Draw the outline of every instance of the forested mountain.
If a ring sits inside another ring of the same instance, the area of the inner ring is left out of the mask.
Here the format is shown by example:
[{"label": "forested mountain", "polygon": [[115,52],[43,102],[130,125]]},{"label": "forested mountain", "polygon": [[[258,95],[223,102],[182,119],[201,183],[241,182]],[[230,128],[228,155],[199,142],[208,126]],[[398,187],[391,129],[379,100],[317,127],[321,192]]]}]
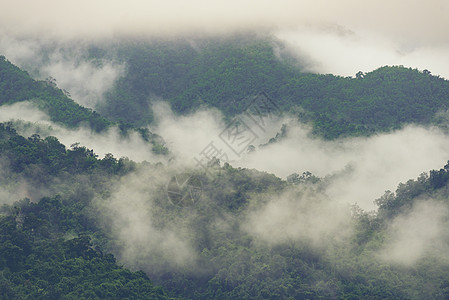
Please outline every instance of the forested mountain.
[{"label": "forested mountain", "polygon": [[111,125],[111,122],[97,114],[96,112],[83,107],[78,104],[71,99],[61,90],[57,88],[55,82],[51,79],[44,81],[36,81],[31,78],[28,73],[11,64],[4,56],[0,56],[0,105],[13,103],[28,100],[32,100],[44,111],[48,113],[52,121],[61,123],[69,127],[75,127],[79,125],[83,122],[87,122],[93,130],[101,131]]},{"label": "forested mountain", "polygon": [[[93,235],[101,234],[92,219],[88,217],[87,208],[92,198],[94,188],[98,191],[105,189],[104,178],[127,172],[133,168],[133,164],[108,156],[100,161],[91,150],[76,146],[68,151],[56,138],[50,137],[43,140],[36,136],[27,139],[17,134],[10,124],[0,124],[0,147],[2,166],[2,175],[1,188],[12,191],[10,197],[20,190],[22,181],[26,181],[29,188],[26,193],[27,197],[10,205],[3,205],[1,209],[0,224],[0,294],[2,299],[56,299],[60,298],[77,299],[107,298],[114,299],[134,298],[161,299],[167,298],[161,289],[153,286],[146,275],[142,272],[133,273],[117,264],[113,255],[105,252],[91,241]],[[51,190],[48,197],[40,198],[38,190]],[[32,203],[28,197],[36,198]],[[56,177],[63,182],[55,182]]]},{"label": "forested mountain", "polygon": [[[358,72],[354,78],[306,73],[284,50],[275,56],[272,40],[243,37],[212,40],[143,42],[131,41],[105,46],[111,48],[91,47],[86,55],[90,59],[114,59],[127,65],[125,75],[119,78],[112,89],[106,93],[106,101],[96,109],[103,115],[121,123],[124,128],[129,124],[139,127],[151,124],[154,118],[151,106],[152,100],[164,99],[170,102],[173,110],[181,114],[194,111],[201,106],[217,107],[229,118],[242,113],[254,95],[265,92],[284,113],[291,113],[299,117],[301,121],[313,124],[316,133],[329,139],[351,135],[365,135],[399,128],[408,123],[427,124],[436,123],[435,113],[447,111],[449,100],[449,81],[434,75],[427,70],[421,71],[400,66],[383,67],[368,73]],[[36,81],[2,57],[0,61],[1,85],[0,103],[12,103],[25,100],[35,99],[41,109],[47,112],[53,120],[73,127],[87,121],[94,130],[101,131],[112,124],[93,111],[78,105],[57,88],[51,79],[40,82]]]},{"label": "forested mountain", "polygon": [[[2,207],[1,226],[1,294],[4,299],[25,298],[142,298],[147,299],[173,297],[204,299],[244,298],[248,299],[273,298],[366,298],[443,298],[449,295],[448,270],[435,253],[431,253],[412,270],[394,265],[385,265],[372,256],[375,251],[383,247],[389,236],[389,224],[394,222],[396,216],[407,213],[417,203],[425,203],[423,194],[447,204],[448,195],[446,185],[449,178],[446,167],[420,176],[418,180],[401,184],[395,194],[389,192],[378,200],[379,214],[375,215],[355,209],[352,216],[346,215],[355,231],[343,237],[344,243],[328,235],[324,244],[317,246],[306,239],[302,242],[285,240],[270,246],[262,243],[248,232],[243,221],[254,211],[263,209],[271,197],[293,193],[300,203],[312,194],[316,202],[325,210],[329,199],[319,191],[328,179],[308,180],[311,174],[305,174],[300,180],[287,183],[274,176],[254,170],[236,169],[226,165],[208,175],[199,175],[203,183],[203,198],[193,210],[180,208],[169,204],[163,191],[148,196],[158,208],[152,212],[151,217],[159,229],[182,224],[189,231],[188,240],[199,254],[193,267],[162,271],[156,259],[146,252],[138,253],[143,260],[141,266],[150,277],[163,286],[165,291],[154,287],[143,272],[133,273],[119,266],[108,250],[123,255],[121,241],[97,219],[101,212],[95,204],[99,196],[105,204],[119,182],[138,168],[142,172],[156,172],[155,176],[164,176],[165,171],[160,166],[140,165],[108,156],[100,160],[91,150],[76,146],[68,150],[54,138],[41,139],[37,136],[27,139],[20,136],[6,123],[0,126],[2,161],[9,161],[8,172],[2,175],[2,187],[14,190],[22,179],[29,183],[28,196],[36,195],[32,190],[47,190],[48,195],[32,201],[27,198]],[[305,202],[303,209],[308,210],[311,203]],[[312,210],[316,217],[320,223],[319,212]],[[226,221],[226,226],[218,224],[220,220]]]},{"label": "forested mountain", "polygon": [[[67,96],[68,92],[62,90],[58,88],[53,78],[50,78],[45,81],[37,81],[30,77],[28,73],[20,69],[8,61],[4,56],[0,56],[0,105],[9,104],[29,100],[36,104],[38,108],[47,113],[52,121],[63,125],[69,128],[75,128],[87,124],[93,131],[100,132],[105,131],[115,123],[99,115],[96,111],[83,107]],[[121,122],[117,124],[123,136],[126,136],[130,130],[137,130],[145,141],[152,144],[153,151],[158,154],[165,154],[169,151],[160,142],[160,137],[152,133],[146,128],[139,128],[135,127],[130,124]]]},{"label": "forested mountain", "polygon": [[[287,51],[280,51],[281,55],[275,55],[272,39],[243,38],[239,37],[185,42],[181,41],[137,42],[116,46],[116,58],[127,65],[126,75],[117,81],[114,88],[107,94],[107,103],[99,110],[106,115],[140,126],[150,123],[154,119],[148,99],[160,97],[170,102],[174,111],[181,113],[192,111],[201,106],[207,105],[220,109],[226,116],[231,117],[242,112],[249,102],[251,97],[261,92],[267,93],[285,113],[290,112],[297,115],[304,121],[312,122],[316,132],[327,138],[334,138],[344,135],[365,135],[397,128],[408,123],[428,124],[432,122],[436,112],[448,110],[449,96],[449,82],[438,76],[432,76],[428,70],[421,71],[400,66],[383,67],[368,73],[358,72],[353,79],[330,75],[322,75],[302,72],[300,65],[292,63],[293,59],[289,56]],[[106,52],[92,47],[91,57],[103,57]]]},{"label": "forested mountain", "polygon": [[[214,159],[207,170],[176,165],[176,161],[138,163],[108,154],[101,158],[92,150],[78,144],[64,145],[55,137],[21,136],[11,123],[0,123],[0,262],[0,298],[9,299],[337,299],[449,299],[449,232],[449,164],[399,185],[395,192],[388,191],[376,200],[377,211],[365,211],[356,205],[338,203],[327,194],[327,187],[335,183],[343,190],[345,181],[338,181],[351,166],[340,172],[317,176],[303,169],[285,179],[260,170],[237,167]],[[315,138],[336,139],[343,137],[378,134],[410,123],[429,125],[437,122],[438,113],[449,109],[449,81],[429,73],[399,66],[381,68],[368,73],[360,72],[353,78],[305,73],[284,49],[275,54],[274,48],[282,47],[271,39],[239,38],[144,42],[130,39],[122,43],[90,46],[87,59],[114,59],[126,65],[126,72],[105,95],[106,100],[97,109],[103,116],[76,103],[51,80],[37,81],[1,56],[0,61],[0,105],[30,100],[49,115],[52,121],[73,128],[89,124],[91,129],[100,133],[118,125],[124,135],[127,130],[138,130],[153,146],[154,153],[168,153],[145,126],[154,122],[152,100],[167,100],[178,115],[185,115],[201,107],[217,107],[229,120],[243,111],[254,95],[261,93],[270,97],[284,114],[291,114],[313,125]],[[174,205],[168,190],[174,181],[177,196],[195,198],[194,205]],[[289,133],[284,125],[280,133],[266,145],[280,143]],[[181,174],[194,179],[196,184],[179,180]],[[435,152],[445,147],[435,143]],[[386,173],[401,166],[391,165]]]}]

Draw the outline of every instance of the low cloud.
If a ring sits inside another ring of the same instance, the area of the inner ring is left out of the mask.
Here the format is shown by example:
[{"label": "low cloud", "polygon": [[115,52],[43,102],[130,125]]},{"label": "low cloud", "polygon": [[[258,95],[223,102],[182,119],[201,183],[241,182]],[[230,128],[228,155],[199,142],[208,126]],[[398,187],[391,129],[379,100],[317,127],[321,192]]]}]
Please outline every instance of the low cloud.
[{"label": "low cloud", "polygon": [[434,74],[449,78],[449,74],[447,70],[449,66],[449,58],[443,54],[449,49],[449,42],[430,44],[417,42],[416,46],[413,41],[398,42],[398,40],[382,34],[363,33],[359,31],[355,32],[344,28],[337,30],[312,29],[302,27],[300,28],[276,31],[275,36],[286,45],[286,51],[302,61],[303,70],[315,73],[330,74],[345,76],[354,76],[358,71],[369,72],[385,65],[403,65],[407,67],[430,70]]},{"label": "low cloud", "polygon": [[[67,3],[53,0],[48,0],[32,3],[22,0],[17,1],[3,0],[0,15],[0,37],[7,35],[20,39],[20,44],[29,45],[28,39],[37,38],[49,42],[72,42],[113,40],[125,36],[136,36],[145,38],[191,36],[213,36],[245,31],[272,33],[291,45],[292,51],[300,55],[302,60],[306,57],[311,58],[310,71],[348,76],[361,70],[367,72],[384,65],[403,65],[425,69],[448,78],[449,61],[446,54],[449,48],[449,3],[443,0],[419,1],[400,0],[393,2],[384,0],[363,2],[353,0],[335,1],[327,0],[313,1],[309,0],[253,1],[212,1],[196,0],[185,3],[171,0],[162,2],[134,0],[128,1],[97,1],[93,3],[85,0]],[[18,53],[26,54],[22,48]],[[7,43],[0,38],[1,44]]]},{"label": "low cloud", "polygon": [[161,214],[167,215],[162,205],[154,203],[159,200],[167,202],[165,191],[166,184],[170,177],[164,170],[156,170],[152,168],[144,167],[123,177],[117,182],[113,183],[114,187],[109,197],[97,200],[95,206],[99,211],[99,221],[105,231],[111,238],[112,242],[110,248],[119,259],[129,267],[146,269],[149,273],[160,274],[171,270],[194,265],[196,254],[190,241],[191,232],[186,225],[189,218],[178,217],[174,216],[161,219]]},{"label": "low cloud", "polygon": [[388,133],[379,134],[368,138],[350,138],[334,141],[326,141],[316,137],[311,137],[308,127],[294,122],[289,124],[287,137],[278,143],[272,144],[248,155],[243,161],[237,161],[235,165],[263,170],[284,178],[293,173],[311,172],[315,175],[328,178],[326,192],[329,197],[340,203],[358,204],[364,209],[370,210],[375,208],[373,201],[383,194],[385,190],[395,190],[398,183],[403,182],[416,177],[423,172],[433,169],[439,169],[447,162],[449,155],[449,143],[445,134],[435,128],[427,128],[416,126],[408,126],[403,129]]},{"label": "low cloud", "polygon": [[73,61],[61,59],[54,59],[49,65],[43,66],[40,70],[40,74],[46,77],[50,76],[56,79],[58,87],[69,92],[72,98],[77,102],[85,107],[96,108],[98,104],[102,102],[104,93],[110,89],[114,83],[124,72],[125,68],[121,65],[106,61],[102,62],[99,67],[88,62],[83,62],[77,63]]},{"label": "low cloud", "polygon": [[60,125],[51,122],[46,114],[38,109],[31,102],[22,102],[11,105],[4,105],[0,107],[0,122],[5,122],[12,121],[15,127],[21,135],[28,137],[36,133],[43,138],[47,136],[56,136],[58,140],[69,148],[72,144],[79,143],[89,149],[93,149],[95,153],[101,157],[108,153],[112,153],[116,158],[127,157],[137,162],[146,161],[155,162],[164,158],[154,156],[152,152],[152,145],[144,141],[137,132],[131,132],[125,137],[120,134],[120,130],[116,127],[109,128],[106,132],[98,133],[91,130],[90,128],[82,126],[76,129],[68,129]]},{"label": "low cloud", "polygon": [[125,73],[126,66],[117,62],[112,59],[102,59],[90,60],[87,56],[89,44],[82,41],[74,42],[76,41],[64,42],[41,39],[37,37],[26,39],[8,35],[0,35],[0,54],[4,55],[12,62],[30,73],[35,78],[42,80],[51,77],[55,79],[58,87],[65,90],[70,93],[71,98],[80,104],[87,107],[94,108],[104,100],[104,93],[113,87],[116,80]]},{"label": "low cloud", "polygon": [[[311,135],[311,127],[290,119],[272,120],[265,132],[248,122],[249,126],[257,133],[259,138],[253,143],[258,149],[251,153],[244,152],[239,157],[220,139],[220,135],[226,128],[221,116],[217,111],[200,111],[187,116],[178,117],[173,115],[166,104],[159,103],[153,108],[159,124],[153,129],[165,139],[169,148],[178,160],[191,166],[195,164],[195,158],[202,159],[201,152],[212,142],[215,147],[228,155],[233,166],[251,168],[272,173],[284,179],[290,174],[308,171],[327,180],[326,193],[330,198],[340,203],[352,204],[356,203],[364,209],[369,210],[377,208],[373,201],[382,195],[385,190],[395,190],[398,184],[417,177],[423,172],[441,168],[449,159],[449,143],[446,134],[437,128],[410,125],[398,130],[366,137],[349,138],[332,141],[327,141]],[[280,131],[282,124],[287,124],[287,135],[278,142],[262,147],[257,146],[266,143]]]},{"label": "low cloud", "polygon": [[13,174],[15,173],[11,171],[9,163],[6,158],[0,157],[0,205],[7,204],[11,204],[15,201],[22,199],[26,197],[31,198],[28,191],[29,190],[27,182],[19,176]]},{"label": "low cloud", "polygon": [[53,0],[47,0],[37,3],[29,3],[23,0],[17,1],[4,0],[1,16],[2,29],[20,33],[38,33],[63,37],[103,37],[123,33],[138,33],[154,35],[162,35],[195,32],[219,32],[240,29],[256,29],[262,27],[282,27],[306,24],[311,25],[318,24],[322,26],[333,24],[381,31],[386,34],[404,38],[413,37],[431,41],[441,41],[442,33],[448,29],[447,11],[449,7],[446,1],[432,0],[425,3],[401,0],[393,3],[385,0],[368,3],[363,3],[353,0],[347,0],[336,2],[327,0],[321,1],[301,0],[303,1],[283,0],[275,2],[265,1],[216,1],[193,0],[188,3],[181,3],[171,0],[162,2],[158,1],[143,1],[139,0],[110,2],[103,0],[92,3],[84,0],[71,3],[63,3]]},{"label": "low cloud", "polygon": [[[221,161],[228,159],[233,166],[251,168],[272,173],[284,180],[289,174],[308,171],[326,180],[326,195],[341,204],[357,204],[362,208],[367,210],[376,209],[373,201],[383,195],[385,190],[395,190],[398,184],[417,177],[423,172],[440,168],[447,162],[449,155],[449,142],[446,134],[436,128],[415,126],[410,125],[400,130],[375,135],[371,137],[348,138],[335,141],[328,141],[310,135],[310,127],[289,119],[274,119],[267,124],[265,132],[255,126],[251,127],[258,137],[253,143],[257,150],[248,154],[246,150],[237,156],[219,135],[227,130],[221,114],[218,110],[202,110],[186,116],[175,116],[166,103],[158,102],[153,106],[157,123],[149,130],[162,136],[167,144],[172,159],[170,165],[180,167],[201,167],[197,162],[212,154],[211,142],[218,154],[225,154]],[[99,134],[84,127],[74,130],[69,130],[49,121],[45,114],[33,107],[31,103],[24,102],[0,107],[0,121],[20,120],[31,122],[32,126],[18,123],[19,132],[27,136],[37,133],[42,136],[55,135],[66,147],[78,142],[83,146],[94,150],[101,158],[107,153],[112,153],[116,157],[124,156],[136,161],[161,162],[165,163],[167,158],[155,156],[151,150],[151,145],[145,143],[137,133],[132,133],[127,137],[122,137],[116,127],[110,128],[107,132]],[[266,143],[280,131],[282,124],[287,124],[287,135],[278,142],[262,147],[258,146]]]},{"label": "low cloud", "polygon": [[449,237],[448,222],[447,218],[449,211],[447,206],[443,203],[431,200],[419,201],[410,212],[396,217],[389,226],[387,242],[380,254],[381,259],[388,262],[408,266],[413,266],[421,259],[430,255],[436,255],[440,257],[446,257],[449,250],[449,245],[448,241]]},{"label": "low cloud", "polygon": [[[240,153],[242,147],[232,147],[227,140],[228,133],[234,127],[228,127],[221,112],[215,109],[204,109],[185,116],[176,116],[171,110],[168,104],[163,102],[155,102],[153,106],[156,120],[156,124],[153,130],[164,138],[169,148],[173,153],[176,160],[183,163],[191,166],[195,163],[195,159],[199,160],[204,158],[203,152],[205,151],[208,157],[214,151],[217,158],[224,154],[222,161],[226,161],[233,162],[239,160],[246,155],[246,148]],[[273,119],[268,122],[263,130],[255,126],[251,127],[253,143],[251,144],[257,145],[266,143],[279,132],[283,120],[279,119]],[[244,118],[238,116],[235,120]],[[252,126],[248,121],[247,126]]]},{"label": "low cloud", "polygon": [[316,247],[321,247],[328,246],[332,243],[342,241],[352,232],[350,211],[348,205],[343,205],[331,200],[313,189],[301,188],[297,188],[288,191],[280,195],[271,196],[267,203],[258,208],[249,206],[247,220],[243,225],[246,231],[258,239],[271,245],[300,242],[306,243]]}]

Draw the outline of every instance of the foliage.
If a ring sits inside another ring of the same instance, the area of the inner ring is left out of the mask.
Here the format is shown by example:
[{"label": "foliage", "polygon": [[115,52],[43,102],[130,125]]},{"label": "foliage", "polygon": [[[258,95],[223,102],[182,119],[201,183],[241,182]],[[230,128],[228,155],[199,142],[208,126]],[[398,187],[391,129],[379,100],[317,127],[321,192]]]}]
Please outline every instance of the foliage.
[{"label": "foliage", "polygon": [[117,265],[113,255],[102,252],[98,247],[93,245],[89,235],[81,234],[77,237],[67,238],[65,234],[70,228],[64,228],[77,216],[67,212],[67,208],[60,197],[44,198],[36,204],[30,203],[28,199],[14,205],[15,214],[0,217],[0,294],[2,299],[132,299],[167,299],[162,289],[153,286],[146,275],[142,272],[132,272]]},{"label": "foliage", "polygon": [[94,130],[99,132],[110,126],[111,122],[104,118],[94,111],[81,106],[66,96],[62,90],[58,89],[53,81],[36,81],[31,78],[27,72],[21,70],[6,60],[5,56],[0,56],[0,105],[5,104],[10,104],[21,101],[32,100],[36,102],[39,108],[48,113],[52,121],[60,123],[72,128],[78,126],[83,122],[88,124]]},{"label": "foliage", "polygon": [[[3,178],[3,182],[14,181],[22,178],[31,183],[37,188],[54,191],[54,196],[41,198],[38,202],[32,202],[27,198],[1,208],[0,223],[0,298],[6,299],[167,299],[162,289],[154,286],[143,272],[132,272],[118,265],[113,255],[103,251],[101,245],[104,238],[91,215],[89,207],[93,197],[93,187],[99,193],[106,193],[108,186],[103,179],[125,174],[133,170],[135,164],[123,159],[117,160],[110,154],[99,160],[92,150],[74,144],[69,150],[54,137],[48,137],[43,140],[36,135],[27,139],[17,134],[10,124],[0,124],[0,150],[3,161],[9,161],[7,176]],[[56,177],[69,181],[69,185],[52,181]],[[89,178],[86,182],[81,176]]]},{"label": "foliage", "polygon": [[[432,198],[447,204],[449,175],[449,165],[399,185],[395,193],[389,192],[375,202],[380,206],[377,213],[364,212],[355,206],[350,221],[353,231],[341,241],[332,236],[325,236],[327,243],[318,246],[306,240],[288,240],[275,244],[263,243],[242,227],[252,210],[262,209],[267,202],[290,192],[296,201],[309,196],[329,200],[323,194],[325,182],[309,172],[291,174],[287,182],[267,173],[224,165],[208,175],[202,174],[202,199],[195,207],[182,209],[168,204],[164,190],[154,192],[152,222],[159,228],[181,224],[180,228],[191,231],[186,238],[198,255],[192,268],[153,270],[141,261],[143,271],[132,272],[116,263],[113,255],[122,242],[101,225],[93,201],[102,201],[111,195],[122,178],[141,168],[150,170],[158,176],[167,171],[163,166],[135,163],[125,158],[115,159],[111,153],[101,159],[91,150],[76,144],[68,148],[53,137],[42,138],[37,135],[26,138],[17,134],[10,123],[0,124],[1,187],[19,191],[22,182],[36,190],[26,190],[27,196],[11,200],[0,210],[0,297],[7,299],[96,299],[147,299],[177,297],[196,299],[265,299],[342,298],[346,299],[379,298],[449,298],[448,262],[428,254],[411,268],[389,264],[376,256],[385,245],[389,233],[388,226],[422,199]],[[166,98],[177,113],[187,113],[205,105],[218,108],[229,118],[242,112],[253,95],[265,90],[284,113],[295,113],[301,119],[312,123],[316,133],[330,139],[346,135],[366,135],[399,127],[410,122],[430,125],[438,111],[447,109],[449,98],[448,82],[425,71],[401,67],[383,67],[369,73],[358,72],[355,79],[304,73],[287,63],[288,56],[275,57],[270,39],[244,38],[196,41],[196,46],[183,42],[126,43],[116,47],[117,57],[128,65],[128,72],[107,95],[107,103],[98,110],[116,121],[123,136],[136,129],[144,139],[152,143],[156,152],[167,153],[162,141],[148,130],[135,128],[154,122],[150,99]],[[94,130],[101,131],[114,123],[75,103],[51,81],[36,81],[0,56],[0,105],[32,99],[56,121],[73,128],[87,121]],[[93,58],[106,55],[104,50],[90,51]],[[284,128],[270,143],[280,141],[286,133]],[[147,276],[162,287],[154,286]]]},{"label": "foliage", "polygon": [[[168,204],[163,194],[155,194],[153,222],[161,227],[173,225],[178,221],[192,231],[191,242],[198,254],[195,268],[156,271],[143,266],[144,270],[152,280],[164,288],[155,287],[143,272],[132,272],[118,265],[109,251],[116,251],[117,242],[97,221],[97,212],[91,204],[96,195],[101,195],[98,200],[108,197],[121,177],[137,168],[152,168],[156,172],[164,172],[162,168],[146,164],[140,165],[108,155],[100,159],[90,150],[75,144],[68,150],[53,137],[42,140],[37,135],[27,139],[19,136],[9,124],[1,124],[0,129],[0,150],[4,160],[10,161],[9,172],[3,180],[15,180],[20,176],[40,187],[50,190],[50,194],[31,201],[27,198],[2,207],[0,221],[0,293],[4,299],[24,298],[41,299],[76,298],[137,298],[146,299],[174,297],[201,299],[214,299],[345,298],[443,298],[447,293],[447,267],[431,256],[414,267],[416,271],[383,263],[372,256],[382,246],[386,233],[386,224],[405,207],[425,193],[447,199],[446,183],[449,179],[446,167],[399,186],[395,195],[388,195],[379,201],[379,215],[374,215],[355,209],[353,221],[355,230],[343,243],[334,243],[331,236],[327,247],[316,247],[306,241],[288,241],[274,245],[261,243],[240,226],[249,211],[260,208],[270,199],[292,190],[298,198],[311,192],[320,193],[322,181],[308,172],[295,176],[290,184],[272,175],[254,170],[235,168],[227,164],[208,175],[201,175],[203,186],[202,200],[192,209],[182,209]],[[50,180],[52,178],[64,178],[65,183]],[[226,226],[217,226],[217,220],[224,220]],[[418,286],[427,286],[421,291]]]},{"label": "foliage", "polygon": [[429,124],[434,121],[436,112],[449,109],[449,82],[438,76],[434,76],[427,72],[400,66],[385,66],[371,72],[359,74],[356,78],[306,73],[291,65],[291,58],[285,55],[278,58],[273,52],[273,40],[243,36],[218,39],[195,40],[195,46],[183,41],[131,42],[118,45],[116,49],[118,59],[128,66],[126,75],[118,80],[115,86],[107,96],[107,103],[99,109],[107,116],[140,126],[153,122],[153,115],[150,105],[151,99],[163,98],[170,102],[174,111],[182,114],[193,111],[202,106],[217,107],[229,118],[244,111],[252,97],[260,92],[266,92],[276,103],[284,113],[296,113],[302,121],[312,122],[316,134],[331,139],[347,135],[365,135],[398,128],[407,123]]},{"label": "foliage", "polygon": [[[114,123],[99,115],[96,111],[84,107],[78,104],[68,97],[64,91],[57,88],[55,81],[51,78],[45,81],[36,81],[31,78],[27,72],[21,70],[6,60],[5,56],[0,56],[0,105],[11,104],[22,101],[30,100],[37,105],[37,107],[48,114],[53,122],[62,124],[69,128],[76,128],[82,125],[86,125],[96,132],[101,132],[107,130]],[[145,128],[136,128],[131,125],[120,124],[121,133],[126,136],[130,130],[137,131],[147,143],[152,144],[153,152],[157,154],[167,154],[168,150],[159,136],[150,132]]]},{"label": "foliage", "polygon": [[380,198],[375,201],[379,208],[379,215],[385,218],[390,218],[411,208],[416,201],[420,199],[439,199],[446,202],[449,197],[449,193],[446,188],[449,182],[449,161],[444,167],[439,170],[432,170],[428,173],[423,173],[415,180],[410,180],[405,183],[400,183],[395,193],[388,191]]},{"label": "foliage", "polygon": [[65,145],[61,144],[55,137],[50,136],[42,139],[36,134],[28,138],[25,138],[17,134],[10,123],[0,123],[0,148],[1,156],[7,160],[12,171],[17,173],[32,174],[32,171],[38,168],[42,174],[42,179],[50,175],[57,175],[63,173],[76,174],[98,170],[110,173],[119,173],[127,169],[125,165],[126,159],[122,158],[118,160],[110,154],[106,155],[103,159],[97,159],[97,155],[91,150],[77,144],[73,144],[70,149],[66,149]]}]

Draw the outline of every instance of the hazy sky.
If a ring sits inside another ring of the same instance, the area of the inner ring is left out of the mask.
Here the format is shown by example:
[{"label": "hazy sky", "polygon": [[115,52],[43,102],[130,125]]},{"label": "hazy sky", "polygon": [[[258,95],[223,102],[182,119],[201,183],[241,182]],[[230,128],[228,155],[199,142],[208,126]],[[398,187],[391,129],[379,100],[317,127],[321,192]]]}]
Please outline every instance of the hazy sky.
[{"label": "hazy sky", "polygon": [[393,0],[362,1],[348,0],[332,1],[328,0],[300,1],[285,0],[273,1],[238,1],[234,0],[218,1],[193,0],[189,1],[155,1],[151,0],[107,1],[103,0],[91,1],[67,1],[45,0],[39,1],[17,0],[0,0],[0,34],[24,38],[38,35],[42,39],[64,39],[87,38],[100,39],[132,34],[148,36],[161,36],[187,34],[215,34],[231,32],[238,30],[258,30],[272,32],[281,39],[287,41],[295,53],[312,61],[311,70],[326,73],[330,72],[345,75],[354,75],[358,70],[369,71],[383,65],[401,64],[422,69],[426,68],[449,79],[449,1],[445,0]]}]

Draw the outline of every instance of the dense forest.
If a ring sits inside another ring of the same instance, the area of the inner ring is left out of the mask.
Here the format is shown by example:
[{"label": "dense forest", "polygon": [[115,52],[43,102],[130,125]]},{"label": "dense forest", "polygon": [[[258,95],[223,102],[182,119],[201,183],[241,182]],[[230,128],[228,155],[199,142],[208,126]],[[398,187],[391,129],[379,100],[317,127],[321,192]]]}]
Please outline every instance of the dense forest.
[{"label": "dense forest", "polygon": [[[48,78],[43,81],[37,81],[30,77],[28,73],[20,69],[8,61],[4,56],[0,56],[0,105],[6,105],[24,101],[31,101],[41,110],[48,114],[53,122],[59,123],[69,128],[74,128],[85,125],[96,132],[103,132],[115,123],[101,116],[94,110],[83,107],[70,98],[68,92],[58,88],[54,78]],[[146,128],[139,128],[125,122],[116,123],[124,137],[132,130],[139,132],[143,139],[152,145],[154,152],[160,154],[166,154],[167,150],[160,142],[160,137],[151,132]]]},{"label": "dense forest", "polygon": [[[1,294],[3,299],[57,299],[62,297],[79,299],[102,298],[113,298],[118,299],[142,297],[147,298],[166,298],[160,288],[154,287],[145,274],[141,272],[133,273],[117,264],[113,255],[105,252],[92,242],[92,236],[99,231],[85,213],[94,187],[99,191],[103,188],[103,177],[129,172],[133,167],[132,163],[109,156],[99,160],[93,152],[83,147],[75,146],[68,150],[55,138],[49,137],[42,141],[38,135],[27,139],[17,134],[10,124],[0,124],[2,172],[2,189],[13,191],[20,189],[20,180],[26,180],[32,188],[24,194],[27,196],[11,205],[2,205],[0,218],[1,260]],[[41,190],[46,188],[51,189],[50,196],[30,201],[30,197],[40,195],[31,189]],[[61,184],[52,181],[56,177],[66,182]],[[83,181],[79,181],[79,177],[85,177]]]},{"label": "dense forest", "polygon": [[94,47],[90,51],[91,59],[112,55],[127,65],[128,73],[116,82],[115,87],[108,93],[106,105],[98,109],[106,116],[141,126],[152,122],[153,114],[148,99],[165,99],[170,102],[174,111],[181,113],[192,111],[202,106],[216,107],[229,117],[242,113],[250,101],[251,97],[261,92],[267,93],[285,113],[294,113],[303,121],[313,123],[316,133],[330,139],[350,135],[366,135],[398,128],[407,123],[429,124],[436,121],[435,114],[439,111],[447,110],[449,98],[449,82],[438,76],[434,76],[427,70],[421,71],[400,66],[385,66],[368,73],[360,72],[349,78],[331,75],[323,75],[301,72],[301,65],[293,64],[291,55],[286,51],[282,52],[280,58],[275,55],[273,46],[274,40],[237,37],[197,41],[194,47],[188,42],[179,41],[173,42],[162,41],[149,43],[137,42],[129,42],[115,47],[115,54]]},{"label": "dense forest", "polygon": [[94,111],[88,109],[81,106],[68,97],[63,91],[57,88],[55,81],[50,78],[45,81],[35,81],[29,76],[27,72],[21,70],[6,60],[5,56],[0,56],[0,78],[1,82],[0,95],[0,105],[9,104],[21,101],[30,100],[34,100],[39,108],[47,112],[53,121],[60,122],[69,127],[73,127],[77,126],[82,122],[87,122],[92,129],[98,131],[102,131],[112,123],[106,119],[103,118]]},{"label": "dense forest", "polygon": [[[195,270],[188,266],[174,270],[160,265],[159,256],[152,257],[151,253],[139,253],[143,270],[166,290],[156,288],[143,272],[133,273],[118,265],[110,251],[122,255],[120,241],[98,221],[98,194],[106,202],[121,177],[125,177],[138,169],[141,173],[156,172],[155,176],[162,176],[165,172],[160,166],[142,165],[109,156],[99,160],[91,150],[76,146],[68,150],[54,138],[39,139],[38,135],[27,139],[20,136],[7,124],[2,124],[1,159],[9,161],[8,172],[2,175],[2,188],[17,190],[21,178],[29,183],[31,195],[1,208],[2,297],[12,299],[19,297],[42,298],[149,298],[180,297],[208,299],[213,298],[315,298],[319,297],[358,298],[364,297],[387,298],[443,298],[449,295],[448,269],[435,252],[412,269],[385,265],[369,255],[381,247],[388,236],[388,225],[398,215],[404,214],[427,196],[447,204],[448,196],[446,186],[449,178],[447,166],[400,185],[395,193],[388,192],[378,200],[379,214],[366,213],[355,207],[353,213],[346,216],[355,230],[341,243],[328,236],[326,244],[317,246],[307,240],[300,242],[288,239],[271,246],[259,242],[244,229],[243,221],[251,211],[263,208],[270,197],[288,192],[302,200],[302,195],[312,192],[323,207],[330,200],[319,192],[326,179],[310,180],[310,174],[303,174],[299,180],[288,183],[268,174],[246,169],[236,169],[226,164],[210,176],[201,175],[205,194],[202,201],[192,210],[179,208],[168,203],[164,193],[156,192],[153,200],[159,207],[153,211],[153,222],[162,228],[171,224],[182,224],[192,231],[190,241],[200,255],[194,260]],[[50,189],[47,196],[31,201],[32,189],[45,190]],[[218,226],[218,220],[225,220],[228,226]],[[135,263],[127,262],[132,267],[138,267]]]},{"label": "dense forest", "polygon": [[[336,203],[326,192],[326,187],[337,180],[338,175],[316,176],[304,169],[284,179],[260,170],[236,167],[218,160],[206,171],[189,167],[181,171],[201,182],[201,200],[191,206],[173,205],[167,196],[167,183],[180,172],[173,164],[156,162],[135,162],[125,157],[117,158],[110,153],[101,158],[94,151],[79,144],[64,145],[55,137],[21,136],[12,122],[0,123],[0,294],[2,299],[305,299],[334,298],[449,299],[449,232],[449,163],[399,185],[395,191],[387,191],[375,201],[376,211],[364,211],[359,206]],[[106,94],[106,100],[94,111],[78,104],[51,79],[41,82],[0,56],[0,105],[7,105],[23,101],[31,101],[50,116],[51,120],[69,128],[85,126],[99,133],[117,125],[126,136],[126,130],[137,130],[152,146],[155,153],[168,154],[169,149],[145,126],[155,121],[151,105],[153,100],[165,99],[178,115],[185,115],[203,107],[217,107],[228,120],[242,112],[254,96],[261,93],[271,98],[282,112],[312,125],[314,137],[334,140],[341,137],[374,135],[400,128],[406,124],[437,125],[445,129],[437,114],[449,108],[449,82],[429,72],[397,66],[380,68],[368,73],[359,72],[353,78],[305,73],[287,52],[275,56],[273,40],[237,37],[215,40],[147,42],[127,41],[120,44],[88,47],[87,59],[114,58],[126,64],[127,71]],[[289,131],[283,130],[269,143],[278,143]]]}]

